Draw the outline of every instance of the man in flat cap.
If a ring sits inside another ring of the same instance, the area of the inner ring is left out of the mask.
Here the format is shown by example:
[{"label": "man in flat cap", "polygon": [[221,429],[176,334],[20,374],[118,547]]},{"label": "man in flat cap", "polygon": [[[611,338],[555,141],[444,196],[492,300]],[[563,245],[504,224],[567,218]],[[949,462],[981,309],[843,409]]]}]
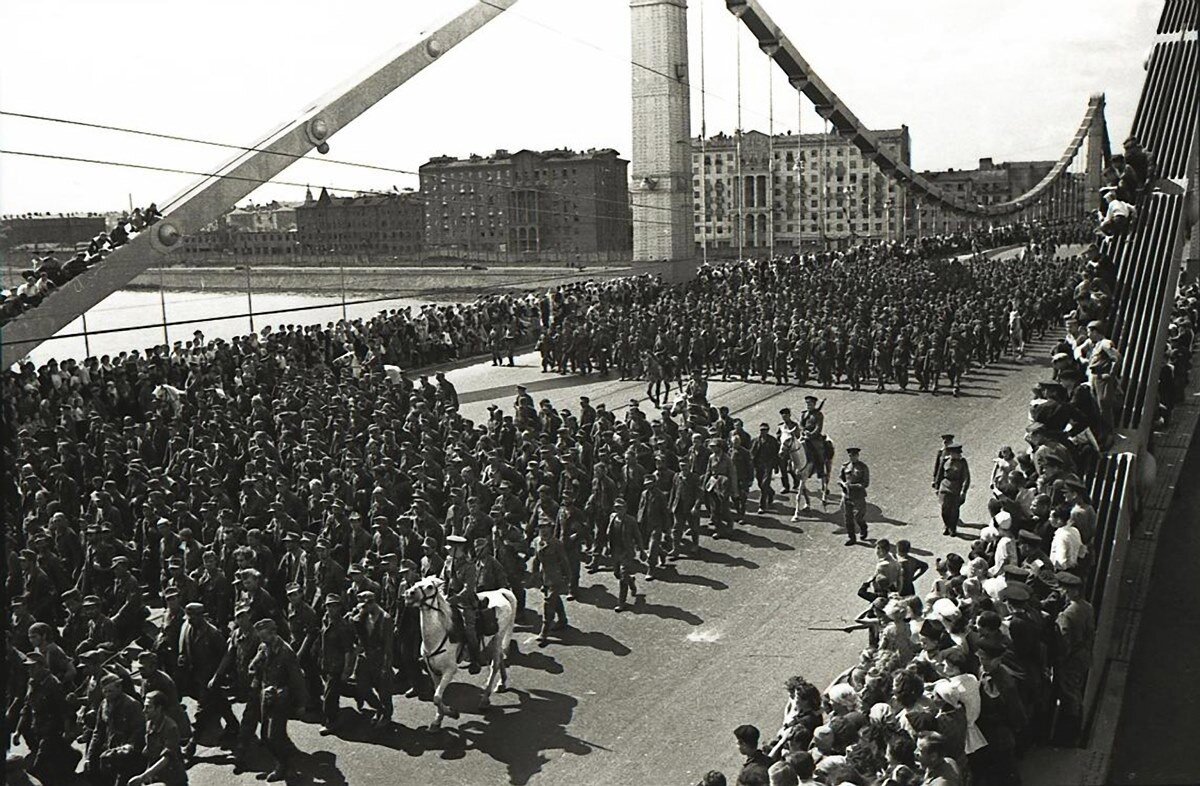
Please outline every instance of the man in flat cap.
[{"label": "man in flat cap", "polygon": [[102,698],[88,745],[84,769],[85,774],[101,782],[120,782],[142,770],[144,761],[145,723],[142,708],[139,702],[124,691],[121,677],[108,672],[100,678]]},{"label": "man in flat cap", "polygon": [[266,617],[254,622],[254,629],[260,641],[259,649],[248,669],[259,685],[261,693],[261,713],[264,743],[277,763],[266,779],[272,782],[285,781],[289,772],[289,763],[295,747],[288,734],[288,721],[293,714],[303,710],[305,703],[305,681],[295,652],[279,634],[276,620]]},{"label": "man in flat cap", "polygon": [[352,617],[355,633],[357,659],[355,667],[354,677],[359,700],[367,703],[374,710],[373,724],[381,729],[391,723],[394,710],[392,695],[395,623],[392,617],[379,604],[376,593],[371,590],[364,590],[357,593],[358,607]]},{"label": "man in flat cap", "polygon": [[29,771],[48,784],[66,782],[73,774],[80,756],[67,741],[65,723],[68,716],[64,686],[49,670],[46,658],[42,653],[35,651],[22,657],[28,673],[27,692],[22,703],[16,729],[30,749]]},{"label": "man in flat cap", "polygon": [[331,593],[322,598],[323,616],[318,642],[319,659],[322,682],[321,704],[322,730],[328,732],[336,728],[339,720],[340,698],[344,694],[347,680],[353,668],[356,639],[355,627],[346,617],[343,597],[338,593]]},{"label": "man in flat cap", "polygon": [[180,636],[179,667],[179,684],[180,692],[197,700],[198,704],[195,726],[197,737],[215,713],[222,723],[222,736],[235,735],[239,724],[227,700],[217,697],[218,690],[208,688],[216,673],[227,647],[226,636],[205,616],[205,606],[197,601],[185,605],[185,619]]}]

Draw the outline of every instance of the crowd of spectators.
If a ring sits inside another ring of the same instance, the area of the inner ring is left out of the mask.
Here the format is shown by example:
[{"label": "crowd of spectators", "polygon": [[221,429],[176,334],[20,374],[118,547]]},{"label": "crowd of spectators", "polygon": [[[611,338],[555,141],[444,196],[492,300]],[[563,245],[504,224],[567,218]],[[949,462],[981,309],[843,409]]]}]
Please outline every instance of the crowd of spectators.
[{"label": "crowd of spectators", "polygon": [[[1074,274],[1044,236],[1023,258],[1002,262],[932,260],[946,248],[888,245],[788,260],[748,261],[707,269],[691,284],[672,287],[646,277],[560,287],[544,296],[495,295],[470,306],[388,311],[373,319],[280,328],[227,341],[194,339],[146,351],[20,368],[3,378],[5,418],[18,427],[0,488],[9,558],[8,723],[29,747],[28,770],[48,783],[64,782],[80,763],[88,783],[186,783],[186,762],[197,744],[228,743],[243,767],[261,740],[274,763],[271,779],[286,778],[295,756],[286,719],[304,712],[336,734],[345,722],[344,692],[380,726],[391,722],[394,694],[426,698],[432,690],[419,659],[417,619],[402,597],[413,581],[442,572],[448,545],[464,543],[478,591],[507,586],[518,596],[520,624],[531,622],[525,590],[541,589],[541,643],[568,624],[566,610],[585,570],[614,572],[619,611],[641,600],[659,570],[737,524],[757,480],[762,511],[772,512],[772,475],[787,476],[767,427],[753,437],[738,418],[708,402],[706,375],[741,353],[712,354],[724,334],[774,335],[795,320],[814,332],[969,339],[976,324],[1003,320],[1007,331],[963,355],[963,370],[1003,353],[1014,309],[1034,331],[1062,319],[1069,329],[1055,351],[1055,377],[1038,386],[1024,452],[1002,451],[993,474],[990,522],[968,556],[939,559],[936,585],[920,598],[914,593],[921,566],[904,543],[876,542],[880,568],[867,584],[872,647],[823,694],[802,680],[791,681],[784,725],[763,751],[752,726],[736,731],[751,768],[765,777],[902,784],[945,771],[948,785],[969,765],[984,783],[1011,783],[1016,752],[1051,735],[1068,741],[1077,731],[1093,619],[1082,593],[1096,520],[1082,479],[1106,436],[1105,402],[1120,355],[1104,336],[1113,276],[1102,246]],[[558,408],[518,387],[510,412],[494,404],[482,424],[463,417],[455,388],[441,373],[412,380],[406,369],[487,349],[495,364],[509,362],[519,341],[569,333],[591,336],[589,352],[566,356],[567,369],[585,372],[610,362],[630,376],[674,364],[670,382],[689,378],[679,406],[646,413],[635,399],[621,417],[582,396],[576,408]],[[825,382],[844,371],[814,363],[818,385]],[[713,351],[691,351],[704,334],[718,339]],[[542,555],[562,549],[566,568]]]},{"label": "crowd of spectators", "polygon": [[98,233],[89,243],[86,249],[77,250],[73,256],[64,262],[52,254],[33,259],[29,267],[19,273],[25,281],[16,287],[0,290],[0,327],[17,316],[39,305],[53,290],[62,286],[90,268],[102,263],[108,254],[122,246],[146,228],[158,222],[162,216],[153,202],[146,209],[138,208],[118,218],[112,230]]},{"label": "crowd of spectators", "polygon": [[[1052,350],[1052,376],[1034,387],[1022,451],[1003,446],[992,463],[987,522],[965,555],[954,551],[938,558],[923,591],[916,583],[931,567],[912,554],[909,542],[876,541],[877,567],[858,592],[870,605],[857,621],[870,632],[860,660],[821,691],[802,677],[789,678],[783,721],[776,735],[764,741],[758,728],[745,723],[733,731],[739,751],[746,757],[737,784],[894,786],[1019,784],[1018,756],[1035,744],[1078,744],[1095,633],[1095,611],[1086,598],[1094,575],[1098,514],[1087,492],[1095,458],[1112,442],[1113,412],[1121,394],[1121,352],[1107,336],[1116,274],[1111,258],[1114,237],[1128,231],[1137,217],[1133,206],[1152,178],[1152,156],[1130,137],[1123,156],[1115,156],[1103,194],[1109,210],[1096,216],[1098,241],[1089,248],[1065,295],[1075,306],[1062,314],[1063,334]],[[1177,402],[1188,380],[1200,310],[1195,283],[1181,288],[1174,304],[1160,389],[1162,416]],[[956,448],[947,434],[934,463],[933,487],[937,491],[946,451]],[[714,770],[701,781],[706,786],[722,786],[726,776]]]}]

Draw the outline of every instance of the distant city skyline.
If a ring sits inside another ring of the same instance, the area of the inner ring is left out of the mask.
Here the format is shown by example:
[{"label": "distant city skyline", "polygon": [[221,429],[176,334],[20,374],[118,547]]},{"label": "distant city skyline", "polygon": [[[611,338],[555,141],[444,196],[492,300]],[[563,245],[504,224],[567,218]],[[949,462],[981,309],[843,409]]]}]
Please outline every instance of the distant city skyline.
[{"label": "distant city skyline", "polygon": [[[138,0],[10,0],[0,6],[0,25],[10,33],[0,51],[0,109],[245,145],[296,116],[295,111],[379,57],[469,6],[468,2],[431,3],[343,0],[335,14],[311,2],[156,4]],[[996,161],[1054,159],[1066,145],[1094,92],[1106,92],[1110,135],[1118,146],[1134,112],[1160,1],[1015,0],[1003,8],[944,0],[915,4],[884,3],[820,5],[763,0],[765,6],[831,87],[873,128],[910,126],[915,169],[973,168],[982,156]],[[522,0],[332,139],[330,156],[404,171],[383,172],[303,160],[287,169],[279,179],[344,191],[416,188],[418,167],[434,156],[486,154],[498,149],[611,148],[630,155],[630,14],[627,0]],[[168,200],[193,182],[196,176],[4,155],[0,157],[0,213],[107,211]],[[740,36],[742,59],[742,128],[768,131],[767,59],[719,0],[689,0],[693,135],[700,134],[701,8],[703,4],[707,130],[709,135],[737,128],[735,35]],[[0,116],[0,148],[197,171],[215,171],[230,157],[228,149]],[[775,132],[796,130],[799,101],[778,69],[772,69]],[[303,199],[303,186],[269,184],[250,196],[256,202]],[[801,131],[820,132],[821,121],[804,101]]]}]

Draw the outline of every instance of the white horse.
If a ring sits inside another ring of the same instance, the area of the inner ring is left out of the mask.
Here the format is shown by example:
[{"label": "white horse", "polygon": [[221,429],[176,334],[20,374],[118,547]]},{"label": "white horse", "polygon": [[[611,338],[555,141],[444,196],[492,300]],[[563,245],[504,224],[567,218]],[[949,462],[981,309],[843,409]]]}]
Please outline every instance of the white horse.
[{"label": "white horse", "polygon": [[797,503],[791,521],[798,521],[800,512],[810,510],[810,499],[807,487],[807,480],[815,474],[820,479],[822,507],[827,504],[829,496],[829,483],[833,453],[832,443],[822,435],[818,448],[824,455],[812,457],[805,447],[805,440],[794,433],[781,444],[781,456],[790,461],[798,476],[798,489],[804,500],[802,507]]},{"label": "white horse", "polygon": [[[466,643],[451,642],[452,608],[443,590],[444,582],[438,577],[430,576],[416,583],[404,593],[405,603],[420,609],[421,653],[425,664],[436,685],[433,700],[438,711],[430,729],[439,729],[445,716],[457,717],[458,713],[444,705],[443,696],[459,666],[459,651]],[[490,666],[487,684],[480,702],[481,708],[489,706],[492,693],[507,688],[507,673],[505,659],[514,628],[517,604],[515,596],[508,588],[479,593],[479,598],[497,613],[498,633],[489,637],[481,637],[480,649]]]}]

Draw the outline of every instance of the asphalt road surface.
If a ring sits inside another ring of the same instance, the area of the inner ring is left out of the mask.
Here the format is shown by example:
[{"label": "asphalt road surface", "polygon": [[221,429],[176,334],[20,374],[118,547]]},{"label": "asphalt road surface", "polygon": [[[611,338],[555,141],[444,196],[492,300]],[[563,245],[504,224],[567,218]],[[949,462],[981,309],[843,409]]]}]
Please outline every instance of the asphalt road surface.
[{"label": "asphalt road surface", "polygon": [[[711,768],[735,778],[741,763],[731,731],[737,724],[754,723],[767,737],[777,730],[786,697],[781,684],[798,673],[822,687],[853,663],[866,641],[866,632],[813,631],[847,624],[864,606],[854,593],[873,570],[873,549],[847,546],[836,501],[791,523],[793,496],[787,496],[770,515],[749,515],[728,541],[704,537],[698,557],[679,561],[661,581],[639,583],[648,597],[630,613],[614,614],[616,583],[611,573],[584,574],[581,595],[567,606],[572,628],[539,649],[534,628],[517,627],[520,654],[510,659],[510,692],[498,694],[487,713],[476,709],[486,672],[473,678],[461,671],[446,700],[462,714],[435,734],[422,728],[433,718],[432,704],[396,696],[395,724],[390,731],[373,732],[365,718],[354,718],[338,736],[320,736],[314,724],[293,722],[291,735],[302,752],[299,783],[369,786],[400,784],[693,784]],[[1031,385],[1046,374],[1044,344],[1034,344],[1027,359],[972,372],[960,396],[836,389],[816,392],[825,399],[826,430],[837,446],[839,466],[846,446],[858,446],[871,470],[868,516],[871,537],[908,538],[928,562],[952,549],[963,550],[984,515],[992,456],[1002,444],[1020,446]],[[488,362],[450,372],[466,416],[481,421],[490,402],[510,411],[515,383],[526,383],[535,401],[549,397],[557,407],[577,410],[580,394],[616,409],[646,395],[640,382],[542,374],[536,354],[518,356],[516,367],[493,368]],[[935,495],[930,486],[932,457],[944,431],[960,435],[976,483],[962,512],[967,528],[957,541],[942,535]],[[777,423],[780,407],[802,408],[807,387],[711,382],[710,401],[730,408],[754,434],[760,422]],[[228,751],[202,746],[189,775],[194,786],[256,783],[271,764],[264,755],[260,771],[233,776]],[[529,607],[540,613],[540,592],[530,590]]]}]

